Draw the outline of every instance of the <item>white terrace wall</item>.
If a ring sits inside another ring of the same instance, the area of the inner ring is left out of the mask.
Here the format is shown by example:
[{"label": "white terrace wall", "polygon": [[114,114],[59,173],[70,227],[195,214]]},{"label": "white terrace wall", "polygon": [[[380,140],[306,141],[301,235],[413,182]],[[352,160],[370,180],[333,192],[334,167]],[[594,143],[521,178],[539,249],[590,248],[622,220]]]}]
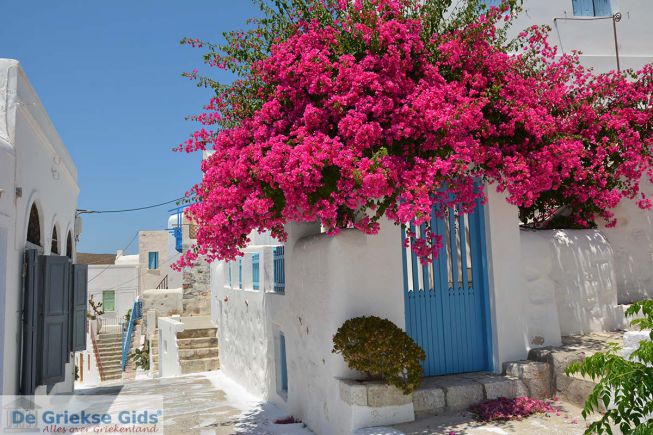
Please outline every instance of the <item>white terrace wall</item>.
[{"label": "white terrace wall", "polygon": [[[653,298],[653,211],[641,211],[635,201],[623,200],[613,211],[617,220],[617,225],[612,228],[601,227],[602,232],[606,237],[613,249],[616,286],[618,291],[618,303],[623,304],[628,304],[641,299]],[[642,192],[646,194],[649,198],[653,198],[653,185],[647,180],[643,180],[641,184]]]},{"label": "white terrace wall", "polygon": [[621,326],[623,318],[623,312],[617,304],[617,291],[613,250],[605,236],[598,230],[521,230],[521,237],[524,268],[526,276],[526,290],[529,298],[528,311],[528,326],[529,344],[535,347],[545,345],[557,344],[561,335],[583,334],[595,331],[613,330]]}]

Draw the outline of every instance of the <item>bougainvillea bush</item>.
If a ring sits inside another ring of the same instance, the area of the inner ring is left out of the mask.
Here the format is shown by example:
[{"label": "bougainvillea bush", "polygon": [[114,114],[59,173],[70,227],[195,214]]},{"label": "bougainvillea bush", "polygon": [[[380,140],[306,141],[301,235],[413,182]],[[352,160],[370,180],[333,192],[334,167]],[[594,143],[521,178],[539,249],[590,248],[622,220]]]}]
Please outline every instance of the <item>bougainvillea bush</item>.
[{"label": "bougainvillea bush", "polygon": [[546,29],[535,27],[524,30],[516,40],[506,39],[506,29],[515,16],[516,0],[506,1],[501,8],[484,9],[478,1],[426,0],[277,0],[260,4],[264,17],[251,21],[249,31],[225,33],[226,43],[215,45],[188,38],[182,42],[209,49],[204,59],[209,65],[231,71],[240,78],[224,85],[192,72],[187,75],[217,93],[195,119],[205,125],[179,148],[188,151],[211,149],[216,152],[202,164],[203,180],[188,193],[199,201],[187,210],[199,227],[196,248],[187,252],[178,266],[190,265],[197,256],[230,260],[239,255],[252,231],[267,231],[280,240],[285,240],[284,224],[290,221],[307,222],[320,221],[331,235],[351,226],[374,235],[383,216],[401,225],[413,220],[421,231],[409,234],[407,241],[425,262],[437,255],[441,239],[430,230],[430,214],[453,206],[470,213],[485,196],[479,185],[486,184],[506,193],[507,200],[520,208],[523,221],[545,221],[563,206],[570,210],[575,224],[586,227],[599,217],[615,224],[611,210],[624,198],[636,200],[643,210],[652,205],[639,191],[640,179],[651,174],[653,66],[635,72],[596,74],[580,66],[577,54],[559,54],[547,41]]},{"label": "bougainvillea bush", "polygon": [[558,410],[549,402],[527,397],[508,398],[500,397],[499,398],[487,401],[471,407],[469,411],[473,412],[480,421],[501,421],[520,420],[534,414],[543,414],[558,412]]}]

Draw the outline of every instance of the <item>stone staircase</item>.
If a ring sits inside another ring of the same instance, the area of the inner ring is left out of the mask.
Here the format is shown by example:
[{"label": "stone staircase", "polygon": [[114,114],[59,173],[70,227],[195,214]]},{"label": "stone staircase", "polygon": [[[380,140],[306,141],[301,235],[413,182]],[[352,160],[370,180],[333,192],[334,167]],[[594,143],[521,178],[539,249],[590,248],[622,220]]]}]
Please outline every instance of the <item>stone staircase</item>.
[{"label": "stone staircase", "polygon": [[[177,341],[179,360],[182,374],[211,371],[219,369],[219,357],[217,331],[217,327],[200,327],[186,330],[177,333]],[[157,370],[158,368],[158,358],[157,360]]]},{"label": "stone staircase", "polygon": [[159,371],[159,348],[158,341],[159,333],[158,335],[158,329],[149,337],[150,351],[151,356],[150,361],[150,373],[153,375],[158,375]]},{"label": "stone staircase", "polygon": [[122,378],[121,358],[122,354],[122,336],[121,332],[109,331],[100,333],[96,338],[100,362],[102,369],[100,373],[101,381],[106,381],[121,380]]}]

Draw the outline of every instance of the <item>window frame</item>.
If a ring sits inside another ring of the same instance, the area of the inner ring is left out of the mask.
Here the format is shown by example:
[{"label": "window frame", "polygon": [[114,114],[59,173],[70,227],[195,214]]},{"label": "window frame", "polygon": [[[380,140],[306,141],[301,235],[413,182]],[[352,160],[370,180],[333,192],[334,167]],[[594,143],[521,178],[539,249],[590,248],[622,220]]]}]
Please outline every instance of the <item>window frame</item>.
[{"label": "window frame", "polygon": [[[102,310],[107,313],[115,313],[116,311],[116,291],[114,290],[103,290],[102,293]],[[105,299],[105,293],[112,293],[113,295],[113,306],[111,310],[107,308],[106,302]]]},{"label": "window frame", "polygon": [[[148,254],[148,270],[158,270],[159,268],[159,252],[157,251],[149,251]],[[153,260],[154,258],[154,261],[155,267],[152,267]]]}]

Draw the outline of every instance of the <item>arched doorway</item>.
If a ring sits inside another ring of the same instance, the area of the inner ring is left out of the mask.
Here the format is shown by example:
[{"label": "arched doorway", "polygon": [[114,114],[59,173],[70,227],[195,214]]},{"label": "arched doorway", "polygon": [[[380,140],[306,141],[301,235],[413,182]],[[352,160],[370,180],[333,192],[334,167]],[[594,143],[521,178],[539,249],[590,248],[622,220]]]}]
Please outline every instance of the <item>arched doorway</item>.
[{"label": "arched doorway", "polygon": [[66,244],[66,254],[68,258],[72,260],[73,256],[73,249],[72,236],[71,232],[68,232]]},{"label": "arched doorway", "polygon": [[34,203],[31,208],[30,213],[28,224],[27,238],[27,242],[39,247],[41,247],[41,235],[40,218],[38,210]]}]

